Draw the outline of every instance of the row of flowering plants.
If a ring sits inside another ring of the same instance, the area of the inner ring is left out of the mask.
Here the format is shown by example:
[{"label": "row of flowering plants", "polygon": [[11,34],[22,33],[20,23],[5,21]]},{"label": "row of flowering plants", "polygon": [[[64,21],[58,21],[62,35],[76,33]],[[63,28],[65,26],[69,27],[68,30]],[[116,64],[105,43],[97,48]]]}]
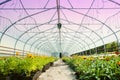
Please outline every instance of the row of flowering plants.
[{"label": "row of flowering plants", "polygon": [[107,56],[100,58],[102,57],[95,57],[79,56],[74,56],[70,58],[66,57],[64,57],[63,60],[64,61],[68,64],[69,64],[72,69],[76,72],[76,76],[78,79],[79,80],[120,80],[120,57],[118,56]]},{"label": "row of flowering plants", "polygon": [[[32,72],[37,71],[42,71],[42,70],[46,64],[54,62],[56,59],[54,57],[42,56],[34,56],[31,54],[27,54],[27,56],[25,57],[21,57],[15,56],[7,57],[3,58],[5,57],[0,58],[0,76],[1,74],[0,79],[0,80],[4,80],[6,79],[1,79],[1,75],[2,76],[7,76],[15,74],[20,75],[30,76],[32,73]],[[19,80],[17,79],[16,79],[14,80]]]}]

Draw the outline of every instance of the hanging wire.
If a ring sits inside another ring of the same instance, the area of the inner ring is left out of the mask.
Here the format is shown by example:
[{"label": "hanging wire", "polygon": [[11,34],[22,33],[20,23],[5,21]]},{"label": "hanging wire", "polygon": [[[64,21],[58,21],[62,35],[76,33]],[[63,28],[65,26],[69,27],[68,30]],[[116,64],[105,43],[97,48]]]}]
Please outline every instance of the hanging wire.
[{"label": "hanging wire", "polygon": [[[29,14],[24,7],[24,6],[21,0],[20,1],[22,6],[27,15],[29,15]],[[37,26],[37,23],[35,19],[31,17],[34,21]],[[48,38],[47,37],[47,35],[46,37],[44,33],[44,37]],[[37,27],[37,28],[39,31],[41,30]],[[49,0],[46,2],[48,3],[49,1]],[[47,6],[47,5],[46,4],[46,6]],[[51,19],[52,19],[52,18],[51,17]],[[28,33],[27,32],[27,34],[28,34]],[[48,39],[48,41],[49,41],[49,40]],[[50,44],[51,44],[51,43],[50,42]]]},{"label": "hanging wire", "polygon": [[80,27],[78,29],[80,28],[83,23],[84,20],[86,16],[90,11],[95,1],[96,0],[93,0],[88,10],[82,19],[80,23]]},{"label": "hanging wire", "polygon": [[47,0],[47,2],[44,7],[45,8],[46,8],[50,0]]},{"label": "hanging wire", "polygon": [[4,4],[12,0],[6,0],[1,2],[0,1],[0,5]]},{"label": "hanging wire", "polygon": [[[55,12],[51,18],[50,17],[50,21],[52,21],[55,16],[57,12],[56,10]],[[49,25],[50,23],[51,22],[48,23]]]},{"label": "hanging wire", "polygon": [[70,23],[67,17],[63,11],[62,9],[61,11],[62,13],[69,24],[70,24]]},{"label": "hanging wire", "polygon": [[107,0],[118,5],[119,7],[120,5],[120,3],[117,2],[113,0]]},{"label": "hanging wire", "polygon": [[[88,10],[82,19],[80,25],[79,23],[80,27],[76,30],[79,30],[81,26],[82,25],[85,18],[87,14],[88,14],[92,7],[95,1],[96,0],[93,0]],[[76,34],[78,32],[76,31],[73,38],[73,40]]]},{"label": "hanging wire", "polygon": [[[25,8],[21,0],[20,1],[20,2],[22,6],[23,9],[28,16],[29,16],[29,14]],[[35,22],[36,26],[37,24],[36,20],[32,17],[30,15],[30,18]],[[37,28],[38,30],[40,29],[38,28]],[[27,28],[26,27],[26,29],[27,29]],[[29,34],[28,35],[29,37]]]},{"label": "hanging wire", "polygon": [[74,8],[71,2],[69,1],[71,0],[67,0],[71,7],[72,8]]}]

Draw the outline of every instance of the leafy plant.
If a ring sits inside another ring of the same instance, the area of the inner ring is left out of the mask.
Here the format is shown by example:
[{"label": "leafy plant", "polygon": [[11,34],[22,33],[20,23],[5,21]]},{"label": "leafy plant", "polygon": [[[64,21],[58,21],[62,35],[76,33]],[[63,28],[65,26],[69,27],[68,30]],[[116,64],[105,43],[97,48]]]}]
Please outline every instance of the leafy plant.
[{"label": "leafy plant", "polygon": [[0,59],[0,74],[7,75],[16,73],[20,75],[22,74],[26,74],[26,76],[30,76],[32,71],[41,70],[42,70],[43,66],[47,64],[56,60],[54,57],[40,56],[32,56],[34,55],[30,56],[32,55],[28,56],[24,58],[20,58],[15,56],[14,58],[14,56],[6,58],[7,59]]},{"label": "leafy plant", "polygon": [[71,67],[76,73],[79,80],[120,80],[120,76],[119,78],[120,72],[120,67],[119,60],[120,62],[120,57],[116,57],[112,56],[111,57],[109,56],[105,57],[102,59],[101,60],[98,56],[97,58],[84,56],[75,56],[71,58],[64,58],[62,59],[66,61],[65,62],[69,64]]}]

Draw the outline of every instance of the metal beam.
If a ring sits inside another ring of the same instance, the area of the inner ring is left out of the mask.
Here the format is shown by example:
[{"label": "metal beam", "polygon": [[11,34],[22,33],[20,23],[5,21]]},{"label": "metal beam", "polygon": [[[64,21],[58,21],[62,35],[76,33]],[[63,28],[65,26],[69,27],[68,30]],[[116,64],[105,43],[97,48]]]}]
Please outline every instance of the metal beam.
[{"label": "metal beam", "polygon": [[0,5],[4,4],[12,0],[6,0],[1,2],[0,1]]},{"label": "metal beam", "polygon": [[117,2],[113,0],[107,0],[109,1],[120,6],[120,3]]},{"label": "metal beam", "polygon": [[[97,10],[95,9],[100,10],[110,10],[113,9],[111,10],[120,9],[120,7],[112,8],[114,7],[106,8],[99,8],[95,7],[97,8],[91,8],[93,10]],[[31,11],[36,10],[42,10],[51,9],[56,10],[56,6],[55,8],[24,8],[27,10],[33,10]],[[78,10],[88,10],[89,8],[64,8],[60,7],[60,9],[65,9]],[[22,8],[0,8],[0,10],[25,10]]]},{"label": "metal beam", "polygon": [[16,21],[6,28],[3,32],[3,33],[0,38],[0,44],[2,39],[2,38],[7,31],[17,23],[23,20],[33,16],[37,15],[41,13],[43,13],[52,9],[48,9],[46,10],[45,10],[38,12],[35,13],[24,17]]}]

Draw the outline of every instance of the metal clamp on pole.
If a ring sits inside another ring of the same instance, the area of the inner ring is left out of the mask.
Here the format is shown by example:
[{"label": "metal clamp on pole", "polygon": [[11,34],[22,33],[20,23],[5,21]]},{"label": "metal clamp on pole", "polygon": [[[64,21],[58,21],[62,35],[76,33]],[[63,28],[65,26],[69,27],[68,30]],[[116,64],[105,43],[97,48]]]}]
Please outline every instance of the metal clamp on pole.
[{"label": "metal clamp on pole", "polygon": [[63,24],[59,23],[57,25],[58,29],[61,29],[62,25]]}]

